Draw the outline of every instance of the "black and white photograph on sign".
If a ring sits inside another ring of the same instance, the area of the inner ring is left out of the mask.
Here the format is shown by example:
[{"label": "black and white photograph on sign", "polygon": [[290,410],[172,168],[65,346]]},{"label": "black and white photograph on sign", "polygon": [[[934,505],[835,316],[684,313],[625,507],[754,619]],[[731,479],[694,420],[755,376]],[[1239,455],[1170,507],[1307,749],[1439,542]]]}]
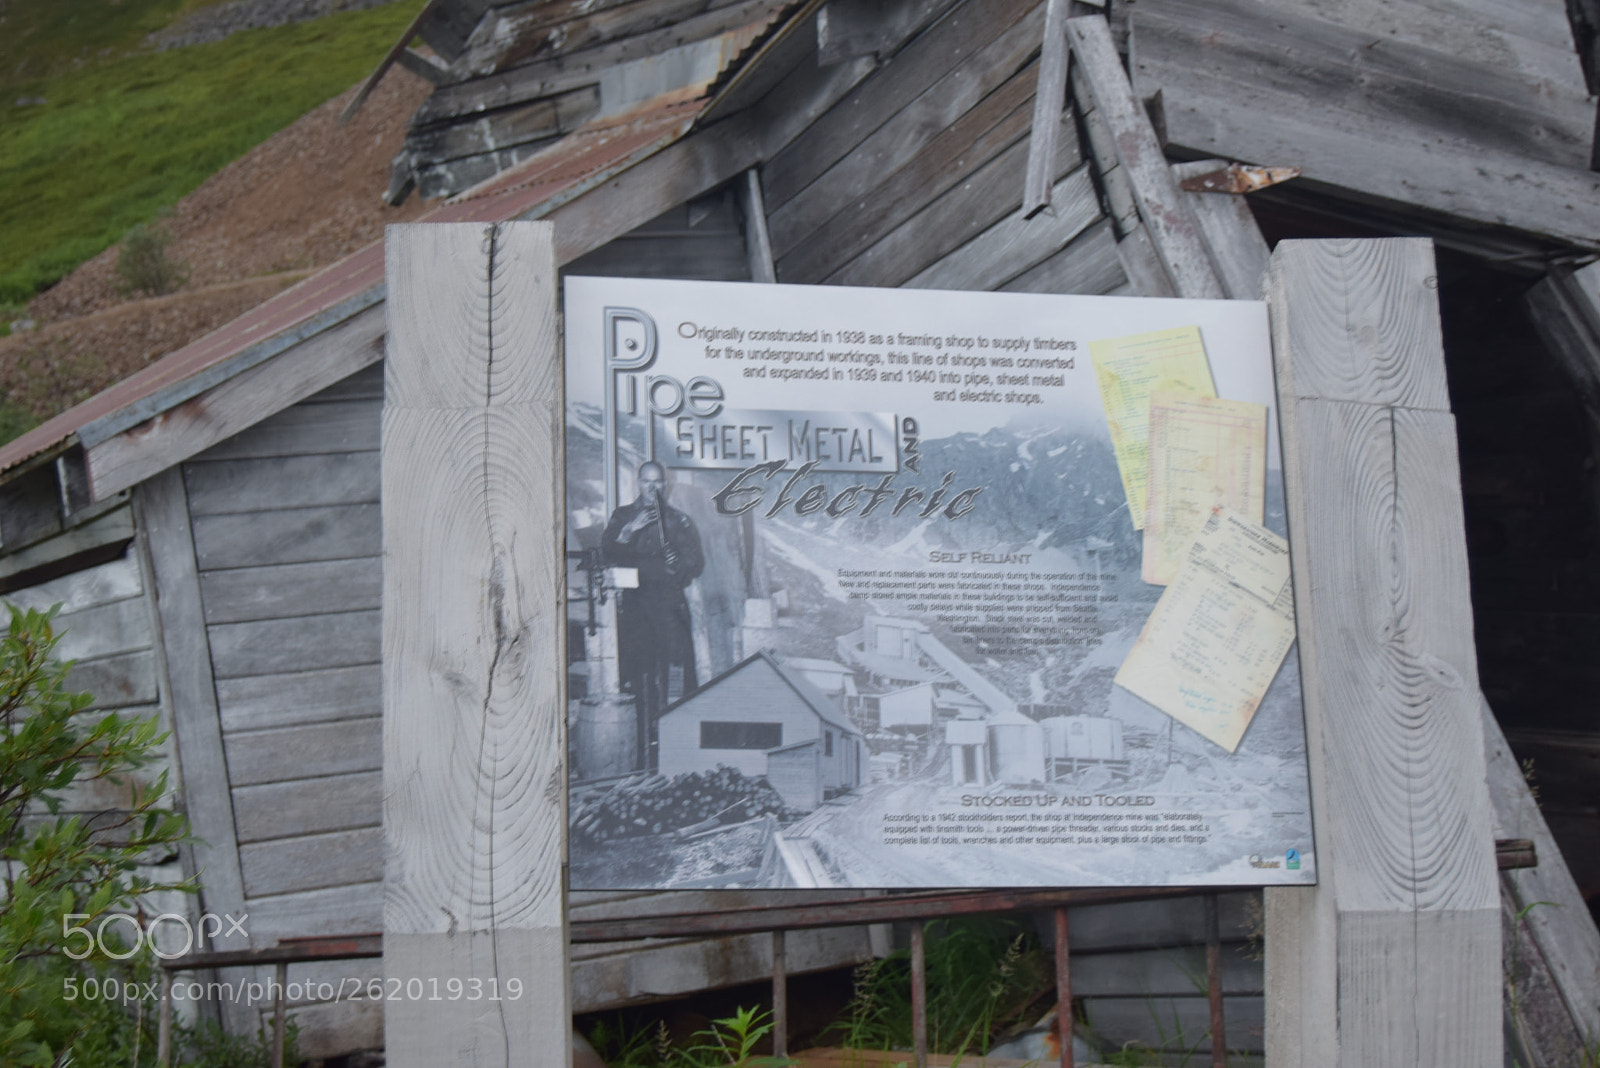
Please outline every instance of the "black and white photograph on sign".
[{"label": "black and white photograph on sign", "polygon": [[1265,305],[1251,302],[951,292],[570,277],[565,280],[570,879],[573,889],[1294,885],[1316,881],[1278,429]]}]

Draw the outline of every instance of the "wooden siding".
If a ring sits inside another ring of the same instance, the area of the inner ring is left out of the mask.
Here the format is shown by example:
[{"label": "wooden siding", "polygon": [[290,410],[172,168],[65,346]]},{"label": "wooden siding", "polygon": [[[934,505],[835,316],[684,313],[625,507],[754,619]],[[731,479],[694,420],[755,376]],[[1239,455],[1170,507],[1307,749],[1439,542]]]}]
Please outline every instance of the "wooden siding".
[{"label": "wooden siding", "polygon": [[[1342,197],[1450,214],[1460,222],[1507,228],[1592,250],[1600,233],[1600,178],[1590,170],[1596,109],[1576,68],[1575,51],[1561,68],[1546,68],[1537,76],[1449,43],[1464,32],[1494,47],[1494,35],[1469,33],[1472,23],[1508,24],[1480,4],[1396,2],[1383,7],[1414,22],[1410,32],[1384,32],[1382,20],[1340,13],[1338,6],[1257,0],[1152,0],[1136,6],[1130,40],[1132,71],[1141,97],[1160,95],[1165,134],[1173,151],[1303,168],[1306,181]],[[1561,26],[1561,4],[1543,5],[1549,28]],[[1500,45],[1519,34],[1501,34]]]},{"label": "wooden siding", "polygon": [[[155,630],[148,593],[149,583],[136,543],[114,559],[0,596],[0,601],[21,609],[45,610],[60,605],[52,626],[60,639],[54,654],[58,659],[77,661],[65,680],[69,690],[89,692],[94,696],[91,710],[138,718],[159,718],[164,730],[171,727],[170,709],[165,708],[159,680]],[[76,783],[62,792],[61,816],[91,816],[129,804],[129,785],[97,780]],[[166,772],[175,790],[180,781],[179,754],[170,734],[152,763],[136,772],[136,781],[147,784]],[[173,912],[197,923],[200,911],[192,894],[164,893],[144,903],[152,913]],[[194,856],[185,848],[178,861],[140,869],[138,874],[157,882],[177,881],[194,870]],[[81,539],[76,527],[27,549],[36,556],[71,555]],[[127,504],[99,520],[119,527],[131,523]]]},{"label": "wooden siding", "polygon": [[723,189],[674,208],[634,230],[569,263],[564,270],[567,275],[686,278],[697,280],[750,281],[750,273],[743,232],[743,224],[732,189]]},{"label": "wooden siding", "polygon": [[814,738],[803,744],[795,744],[773,753],[765,754],[766,778],[788,806],[801,811],[812,811],[822,803],[822,748]]},{"label": "wooden siding", "polygon": [[[53,624],[59,639],[55,654],[58,659],[77,661],[67,678],[68,688],[94,694],[94,709],[138,716],[160,715],[149,606],[145,598],[145,583],[136,552],[130,548],[117,559],[31,587],[5,593],[0,600],[20,608],[44,610],[61,605]],[[63,812],[95,812],[123,792],[101,782],[92,789],[75,788]],[[140,773],[147,780],[160,771],[159,767]]]},{"label": "wooden siding", "polygon": [[1123,293],[1131,282],[1102,202],[1104,182],[1079,142],[1080,110],[1067,107],[1056,132],[1055,154],[1045,171],[1051,184],[1051,207],[1028,218],[1022,201],[1044,24],[1044,5],[1026,0],[981,4],[969,1],[954,8],[904,45],[893,62],[871,75],[774,155],[761,170],[778,281],[1039,292]]},{"label": "wooden siding", "polygon": [[[380,676],[381,538],[378,451],[384,368],[377,364],[186,461],[181,470],[190,509],[201,604],[231,793],[239,870],[254,943],[267,945],[283,938],[382,930]],[[760,937],[674,943],[662,948],[587,946],[574,954],[574,1009],[584,1012],[757,979],[767,973]],[[742,218],[732,195],[716,189],[573,265],[573,271],[737,280],[748,277]],[[372,1039],[375,1023],[345,1007],[306,1004],[299,1012],[304,1048],[335,1052]],[[867,930],[806,934],[790,952],[801,970],[851,965],[873,954]],[[148,648],[91,661],[95,665],[151,664]],[[380,974],[376,964],[353,962],[338,974],[364,978]],[[713,899],[674,897],[660,907],[693,907]],[[103,628],[117,609],[101,607],[95,624]],[[582,916],[588,895],[578,894],[571,905]],[[154,696],[154,683],[131,689]]]}]

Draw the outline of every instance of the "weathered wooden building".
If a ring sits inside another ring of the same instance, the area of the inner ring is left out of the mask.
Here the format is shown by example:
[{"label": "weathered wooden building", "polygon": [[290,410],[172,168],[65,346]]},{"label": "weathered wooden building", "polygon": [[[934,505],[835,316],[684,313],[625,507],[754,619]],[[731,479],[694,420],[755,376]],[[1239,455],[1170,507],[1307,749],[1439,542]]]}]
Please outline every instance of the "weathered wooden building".
[{"label": "weathered wooden building", "polygon": [[[1600,728],[1591,708],[1600,565],[1600,266],[1600,177],[1594,171],[1595,10],[1546,0],[1411,0],[1326,5],[1315,0],[811,0],[434,1],[416,25],[432,53],[396,49],[400,63],[438,86],[415,119],[389,192],[445,198],[429,219],[463,222],[550,219],[567,273],[1040,292],[1258,298],[1270,244],[1286,237],[1426,235],[1438,246],[1437,287],[1459,436],[1482,687],[1518,757],[1534,759],[1545,813],[1577,882],[1568,875],[1488,718],[1502,830],[1541,839],[1543,868],[1504,876],[1509,933],[1560,996],[1539,1042],[1548,1057],[1600,1033],[1600,940],[1578,914],[1600,893],[1594,787]],[[381,248],[374,245],[0,449],[0,591],[29,602],[62,600],[79,682],[106,706],[158,711],[173,728],[173,754],[206,888],[196,908],[248,914],[251,942],[381,929],[379,443],[385,308]],[[1184,969],[1201,927],[1197,904],[1094,907],[1074,919],[1078,995],[1088,1019],[1108,1036],[1190,1047],[1205,1030],[1205,1005]],[[600,1008],[753,979],[768,969],[764,942],[746,938],[574,954],[574,1008]],[[380,1015],[370,1002],[302,1007],[307,1048],[326,1052],[377,1044]],[[1259,1051],[1265,1011],[1260,968],[1239,951],[1226,965],[1231,1046]],[[850,963],[883,949],[862,929],[796,937],[788,952],[794,970]],[[572,900],[574,916],[698,907],[703,894],[641,900],[598,894]],[[1300,169],[1301,177],[1242,197],[1254,173],[1225,170],[1227,162]],[[1236,896],[1223,911],[1231,948],[1244,949],[1251,895]],[[316,977],[378,974],[343,963],[296,969]],[[1561,900],[1569,909],[1516,915],[1535,900]]]},{"label": "weathered wooden building", "polygon": [[724,764],[752,778],[765,776],[792,809],[812,811],[826,798],[860,785],[865,754],[860,732],[837,705],[801,675],[765,652],[752,655],[711,680],[667,710],[660,719],[660,773],[664,775],[711,771]]}]

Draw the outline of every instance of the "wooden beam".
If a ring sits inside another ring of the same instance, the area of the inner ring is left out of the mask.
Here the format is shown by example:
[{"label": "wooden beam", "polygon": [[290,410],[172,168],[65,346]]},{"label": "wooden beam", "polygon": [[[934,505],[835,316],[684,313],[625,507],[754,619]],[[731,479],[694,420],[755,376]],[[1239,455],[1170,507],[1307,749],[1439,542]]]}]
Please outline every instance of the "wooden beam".
[{"label": "wooden beam", "polygon": [[1221,299],[1224,292],[1214,273],[1203,236],[1171,172],[1148,116],[1135,96],[1115,50],[1107,22],[1095,15],[1066,20],[1073,57],[1081,68],[1092,100],[1079,102],[1096,108],[1111,132],[1116,156],[1130,179],[1141,218],[1180,297]]},{"label": "wooden beam", "polygon": [[432,56],[410,48],[404,48],[396,58],[396,64],[436,86],[445,84],[450,78],[449,67]]},{"label": "wooden beam", "polygon": [[[132,496],[147,589],[154,606],[154,640],[161,697],[173,729],[183,805],[196,840],[191,849],[201,885],[200,905],[204,913],[240,918],[248,935],[243,940],[224,927],[233,936],[194,947],[201,950],[237,950],[251,946],[236,836],[231,795],[182,468],[174,465],[141,483]],[[246,1034],[253,1025],[254,1008],[228,998],[217,1006],[230,1029]]]},{"label": "wooden beam", "polygon": [[1093,98],[1082,67],[1072,66],[1070,77],[1078,116],[1081,120],[1087,144],[1087,154],[1094,160],[1100,184],[1117,236],[1121,238],[1141,228],[1137,205],[1130,180],[1116,153],[1114,139],[1102,113],[1094,107]]},{"label": "wooden beam", "polygon": [[1131,285],[1134,295],[1149,297],[1174,297],[1179,295],[1157,252],[1148,230],[1141,224],[1124,235],[1117,245],[1117,251],[1123,270]]},{"label": "wooden beam", "polygon": [[423,7],[405,28],[374,70],[363,83],[351,100],[341,112],[338,118],[339,125],[345,125],[355,116],[391,66],[406,54],[410,42],[430,19],[435,9],[441,6],[441,0],[427,0]]},{"label": "wooden beam", "polygon": [[1563,268],[1555,268],[1526,294],[1525,301],[1532,320],[1542,339],[1575,386],[1592,420],[1600,422],[1600,266],[1592,264],[1576,272]]},{"label": "wooden beam", "polygon": [[37,585],[121,556],[135,533],[130,509],[124,503],[79,526],[65,531],[56,537],[9,555],[0,556],[0,594]]},{"label": "wooden beam", "polygon": [[1040,61],[1040,68],[1032,121],[1022,209],[1024,217],[1030,217],[1048,207],[1051,201],[1056,140],[1065,103],[1069,51],[1065,31],[1069,0],[1047,0]]},{"label": "wooden beam", "polygon": [[381,291],[345,318],[279,349],[197,394],[88,446],[85,451],[94,495],[98,500],[130,487],[237,434],[281,410],[383,358],[384,317]]},{"label": "wooden beam", "polygon": [[557,342],[554,227],[547,223],[396,225],[387,234],[390,335],[383,428],[382,498],[384,503],[383,683],[384,697],[385,974],[401,983],[478,979],[507,1000],[386,1002],[385,1035],[391,1065],[402,1068],[450,1064],[545,1066],[568,1065],[570,1021],[562,874],[565,851],[564,670],[562,375]]},{"label": "wooden beam", "polygon": [[[1210,250],[1212,265],[1229,299],[1257,300],[1262,298],[1270,251],[1243,196],[1233,194],[1184,192],[1185,197]],[[1172,165],[1172,172],[1176,181],[1207,173],[1225,165],[1222,160],[1205,160]]]},{"label": "wooden beam", "polygon": [[1137,93],[1146,98],[1158,90],[1169,105],[1207,84],[1209,99],[1231,99],[1249,115],[1277,93],[1293,94],[1314,123],[1338,120],[1346,131],[1364,132],[1366,120],[1398,124],[1415,132],[1413,141],[1372,141],[1357,163],[1390,170],[1421,145],[1452,142],[1557,167],[1585,169],[1593,130],[1594,105],[1576,78],[1519,75],[1509,63],[1450,52],[1436,40],[1420,42],[1384,33],[1377,17],[1339,22],[1346,12],[1261,0],[1153,0],[1134,9],[1131,63]]},{"label": "wooden beam", "polygon": [[1477,684],[1454,422],[1448,408],[1431,242],[1424,239],[1283,241],[1272,257],[1269,290],[1285,457],[1285,475],[1317,847],[1317,887],[1267,889],[1267,1057],[1284,1067],[1402,1065],[1429,1068],[1499,1068],[1502,1062],[1499,899]]},{"label": "wooden beam", "polygon": [[[1494,832],[1498,837],[1530,840],[1538,864],[1504,871],[1500,878],[1511,896],[1510,907],[1528,934],[1559,995],[1560,1002],[1580,1043],[1590,1048],[1600,1041],[1600,945],[1600,933],[1551,833],[1519,765],[1486,701],[1480,703],[1487,753],[1489,791],[1493,807]],[[1580,1063],[1581,1049],[1564,1051],[1570,1063]],[[1548,1063],[1563,1062],[1549,1056]]]},{"label": "wooden beam", "polygon": [[776,272],[758,168],[753,167],[745,171],[743,179],[738,188],[739,200],[745,224],[745,240],[751,280],[762,283],[776,283]]}]

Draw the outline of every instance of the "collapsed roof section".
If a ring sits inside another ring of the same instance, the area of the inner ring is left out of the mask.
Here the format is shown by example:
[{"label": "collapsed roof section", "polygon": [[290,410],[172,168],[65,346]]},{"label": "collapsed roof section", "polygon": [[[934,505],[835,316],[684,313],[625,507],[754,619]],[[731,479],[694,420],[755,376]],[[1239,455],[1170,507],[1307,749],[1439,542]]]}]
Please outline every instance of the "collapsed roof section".
[{"label": "collapsed roof section", "polygon": [[666,92],[711,85],[757,37],[763,34],[794,0],[658,0],[640,3],[623,0],[533,0],[496,4],[473,0],[430,3],[416,27],[444,64],[408,48],[396,58],[438,86],[413,118],[403,150],[395,160],[387,198],[398,205],[414,190],[428,198],[458,193],[536,154],[590,120],[615,115]]},{"label": "collapsed roof section", "polygon": [[[1600,245],[1600,176],[1591,171],[1595,125],[1572,30],[1558,4],[1525,0],[1488,7],[1466,0],[1328,6],[1315,0],[1142,0],[1109,5],[1110,40],[1125,47],[1133,85],[1166,143],[1125,139],[1116,124],[1145,120],[1140,108],[1096,100],[1094,82],[1126,81],[1117,53],[1078,27],[1069,80],[1064,45],[1050,52],[1043,2],[933,0],[555,0],[518,4],[433,0],[400,44],[419,31],[444,63],[397,45],[393,56],[439,84],[417,115],[396,172],[425,192],[461,191],[425,218],[436,222],[553,218],[563,265],[758,166],[753,240],[766,243],[770,276],[784,282],[1255,297],[1265,251],[1241,204],[1174,209],[1167,158],[1203,155],[1303,170],[1303,179],[1253,194],[1391,233],[1417,233],[1533,275],[1590,259]],[[72,523],[69,517],[382,357],[382,246],[373,245],[0,449],[0,546],[19,547]],[[1250,242],[1219,241],[1208,217],[1239,216]],[[1205,241],[1171,226],[1196,215]],[[1100,10],[1076,0],[1054,12]]]}]

